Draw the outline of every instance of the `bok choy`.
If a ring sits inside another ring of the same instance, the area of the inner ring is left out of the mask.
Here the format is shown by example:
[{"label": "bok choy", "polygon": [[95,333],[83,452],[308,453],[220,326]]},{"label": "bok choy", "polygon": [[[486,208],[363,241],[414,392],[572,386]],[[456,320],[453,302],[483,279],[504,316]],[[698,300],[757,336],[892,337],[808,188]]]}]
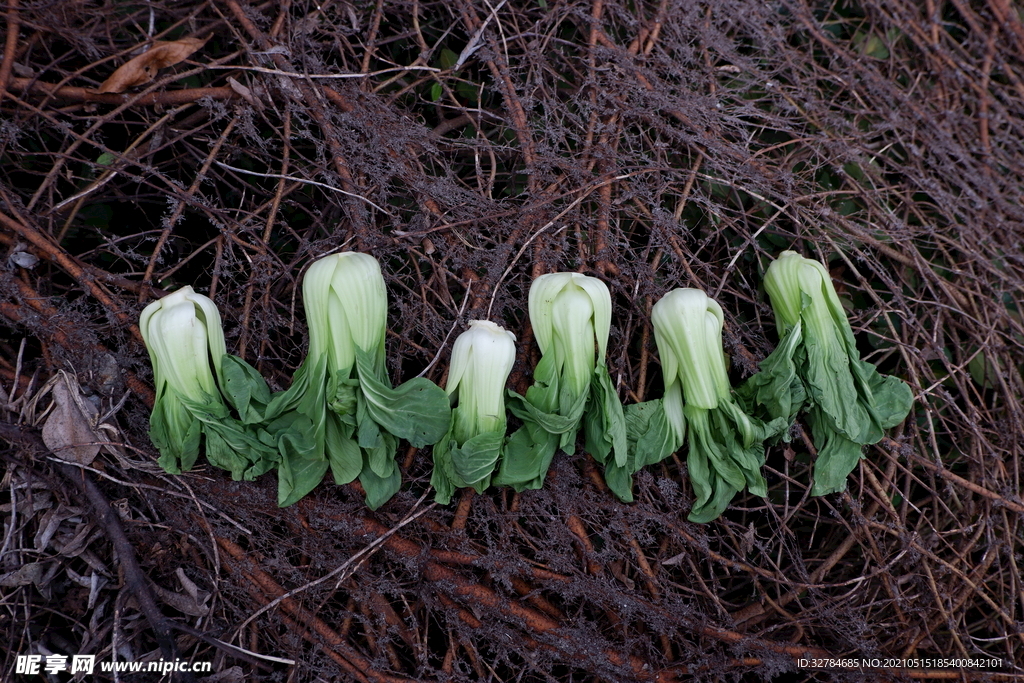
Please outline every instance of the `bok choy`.
[{"label": "bok choy", "polygon": [[453,408],[451,426],[448,432],[433,448],[434,468],[430,483],[436,490],[435,500],[443,505],[449,502],[456,488],[471,487],[480,493],[490,485],[492,473],[501,457],[505,441],[506,415],[504,400],[506,382],[515,360],[515,336],[493,322],[475,320],[470,322],[470,329],[460,335],[454,343],[446,391],[458,404]]},{"label": "bok choy", "polygon": [[862,456],[862,446],[875,443],[883,437],[883,430],[896,426],[905,419],[912,405],[912,394],[908,385],[898,378],[880,374],[873,365],[860,359],[853,332],[827,270],[822,264],[786,250],[766,270],[764,285],[774,309],[780,341],[779,347],[760,364],[760,372],[749,379],[739,393],[750,406],[760,405],[771,417],[785,418],[790,424],[801,409],[806,410],[813,441],[818,451],[814,466],[812,494],[817,496],[844,490],[847,477]]},{"label": "bok choy", "polygon": [[540,488],[556,450],[560,448],[567,454],[575,453],[576,436],[581,422],[585,421],[586,449],[598,462],[624,468],[627,463],[627,442],[623,409],[607,369],[605,358],[611,320],[611,299],[606,285],[600,280],[577,273],[564,272],[544,275],[534,280],[529,293],[529,315],[542,357],[534,372],[534,382],[524,397],[510,390],[509,410],[524,423],[509,439],[496,484],[509,485],[518,490]]},{"label": "bok choy", "polygon": [[191,469],[198,457],[201,444],[205,440],[206,457],[211,464],[231,471],[234,479],[251,479],[273,467],[276,462],[276,448],[260,439],[261,430],[233,417],[224,397],[233,398],[232,390],[239,373],[256,372],[241,360],[227,354],[219,313],[213,301],[186,286],[148,305],[142,312],[139,325],[152,363],[156,396],[151,418],[150,438],[161,453],[158,463],[167,471],[175,474]]},{"label": "bok choy", "polygon": [[766,424],[744,412],[734,398],[728,377],[722,343],[723,313],[720,305],[699,289],[678,289],[670,292],[657,302],[652,309],[652,321],[665,383],[664,414],[675,441],[680,445],[687,434],[689,450],[687,458],[689,477],[697,497],[687,519],[694,522],[709,522],[721,514],[737,492],[747,489],[757,496],[767,496],[767,486],[760,470],[765,461],[763,440],[778,433],[787,426],[783,418]]},{"label": "bok choy", "polygon": [[387,294],[379,263],[371,256],[356,252],[345,252],[321,258],[308,269],[302,287],[310,340],[308,355],[293,379],[292,388],[273,397],[265,412],[269,432],[277,436],[282,458],[279,470],[279,505],[285,506],[297,501],[316,486],[330,467],[337,485],[360,479],[368,506],[376,510],[400,488],[401,476],[395,457],[398,439],[404,439],[417,448],[437,442],[448,431],[451,414],[446,393],[426,378],[415,378],[393,389],[385,367],[385,340],[387,316]]}]

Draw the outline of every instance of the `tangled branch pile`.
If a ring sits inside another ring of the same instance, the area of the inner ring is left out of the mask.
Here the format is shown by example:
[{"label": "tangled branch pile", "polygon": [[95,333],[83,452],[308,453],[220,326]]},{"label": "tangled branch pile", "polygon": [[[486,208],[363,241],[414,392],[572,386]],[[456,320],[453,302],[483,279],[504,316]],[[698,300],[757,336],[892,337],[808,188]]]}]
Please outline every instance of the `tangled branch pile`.
[{"label": "tangled branch pile", "polygon": [[[207,0],[112,3],[9,0],[0,78],[0,284],[4,531],[0,561],[5,679],[19,654],[55,652],[113,657],[180,656],[255,680],[588,680],[767,679],[807,657],[1001,658],[1005,674],[1024,661],[1021,533],[1024,185],[1024,22],[1014,4],[1001,0],[739,1],[344,2]],[[827,263],[865,359],[910,383],[916,400],[910,418],[891,438],[869,448],[844,493],[812,499],[808,483],[814,454],[806,436],[767,451],[768,499],[743,495],[712,525],[688,524],[692,493],[679,456],[638,474],[633,505],[615,500],[588,455],[558,456],[542,491],[493,489],[447,507],[422,504],[430,476],[430,454],[410,449],[403,460],[405,487],[388,505],[370,514],[358,489],[322,487],[293,508],[277,509],[274,481],[232,482],[215,469],[172,478],[155,471],[147,430],[150,372],[135,322],[144,304],[187,283],[215,299],[225,319],[229,350],[252,362],[277,390],[285,387],[308,343],[296,297],[305,266],[331,250],[371,252],[382,264],[393,304],[387,343],[392,380],[444,376],[451,334],[472,319],[491,319],[516,333],[521,343],[511,385],[523,393],[539,358],[525,316],[531,278],[564,269],[601,277],[612,290],[614,314],[607,366],[625,404],[662,395],[649,318],[652,303],[675,286],[700,287],[723,304],[733,383],[749,377],[778,341],[760,281],[769,262],[787,248]],[[87,471],[72,472],[33,444],[47,401],[38,388],[59,370],[73,371],[100,416],[116,411],[117,436]],[[119,503],[120,521],[97,516],[73,492],[72,479]],[[927,665],[899,675],[932,677]]]}]

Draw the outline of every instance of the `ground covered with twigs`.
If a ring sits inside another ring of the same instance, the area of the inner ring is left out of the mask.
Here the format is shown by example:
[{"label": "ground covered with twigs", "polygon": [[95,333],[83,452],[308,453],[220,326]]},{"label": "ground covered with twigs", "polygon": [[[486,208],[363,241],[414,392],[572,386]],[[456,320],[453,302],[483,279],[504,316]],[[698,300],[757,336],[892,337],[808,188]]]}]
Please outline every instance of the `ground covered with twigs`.
[{"label": "ground covered with twigs", "polygon": [[[120,2],[7,0],[0,88],[0,431],[2,439],[0,606],[0,679],[15,680],[16,654],[95,654],[98,661],[161,658],[214,662],[208,681],[597,681],[766,680],[788,671],[798,680],[865,680],[862,674],[801,666],[801,658],[915,660],[914,669],[871,673],[877,679],[984,678],[928,659],[1000,659],[1003,677],[1024,674],[1021,475],[1024,243],[1024,23],[1015,4],[1000,0],[747,1],[489,0]],[[812,448],[801,438],[768,450],[769,499],[739,496],[721,519],[703,526],[684,521],[692,501],[683,452],[635,477],[635,504],[617,502],[586,453],[557,457],[543,491],[490,490],[446,507],[429,504],[430,451],[403,452],[404,489],[380,511],[369,513],[358,489],[325,483],[297,505],[278,510],[273,476],[242,483],[208,467],[174,478],[159,471],[147,434],[152,375],[136,324],[143,305],[186,283],[214,298],[224,317],[229,349],[257,366],[275,389],[286,388],[307,344],[298,285],[313,258],[354,248],[381,261],[392,300],[387,356],[395,382],[421,373],[442,382],[453,337],[471,318],[497,320],[520,338],[512,385],[524,391],[537,360],[524,304],[532,277],[562,269],[606,280],[615,305],[608,364],[624,403],[659,397],[663,388],[649,321],[652,302],[675,287],[700,287],[722,303],[734,383],[749,376],[778,340],[761,281],[767,263],[786,248],[827,263],[867,360],[910,383],[916,400],[908,421],[867,453],[842,495],[808,496]],[[95,461],[76,468],[43,440],[48,419],[78,406]]]}]

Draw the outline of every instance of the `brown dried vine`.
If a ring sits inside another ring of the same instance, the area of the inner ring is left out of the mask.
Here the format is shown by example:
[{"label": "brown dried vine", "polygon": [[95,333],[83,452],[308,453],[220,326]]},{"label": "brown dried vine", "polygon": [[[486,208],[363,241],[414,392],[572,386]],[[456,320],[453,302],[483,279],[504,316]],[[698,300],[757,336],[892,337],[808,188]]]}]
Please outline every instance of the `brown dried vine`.
[{"label": "brown dried vine", "polygon": [[[125,539],[49,475],[62,466],[12,436],[3,442],[0,641],[16,644],[0,658],[0,678],[11,678],[17,654],[78,648],[101,659],[156,656],[174,629],[179,656],[239,670],[246,680],[615,681],[833,679],[866,675],[798,665],[809,657],[904,659],[921,665],[866,674],[876,679],[1014,680],[1024,676],[1021,439],[1024,429],[1024,161],[1024,25],[1012,3],[999,0],[744,1],[344,2],[215,0],[121,4],[5,0],[0,77],[0,417],[6,434],[32,434],[46,414],[40,387],[58,370],[71,371],[118,430],[89,474],[117,510]],[[389,368],[395,380],[413,377],[442,354],[427,376],[443,380],[452,331],[488,315],[520,336],[513,383],[523,390],[538,359],[524,304],[532,276],[569,269],[603,277],[613,293],[615,313],[608,363],[624,402],[656,398],[662,389],[648,318],[652,303],[673,287],[699,287],[716,296],[727,313],[726,342],[737,383],[751,374],[777,341],[760,278],[776,253],[791,248],[827,262],[867,359],[906,380],[915,391],[915,409],[905,424],[868,452],[843,495],[808,497],[811,449],[801,437],[768,450],[769,499],[742,497],[715,524],[690,525],[685,451],[637,476],[634,505],[615,501],[588,455],[559,456],[543,491],[489,490],[406,521],[429,482],[430,451],[405,452],[406,488],[378,513],[367,513],[358,488],[324,484],[299,505],[277,510],[272,477],[238,483],[209,468],[172,478],[157,471],[146,433],[151,376],[135,323],[143,303],[185,283],[212,294],[223,313],[229,345],[282,389],[302,358],[305,342],[299,285],[310,260],[334,250],[359,249],[379,258],[390,288]],[[101,83],[150,44],[192,38],[206,41],[195,53],[123,93],[99,93]],[[158,603],[141,607],[116,565],[128,539]],[[932,658],[1000,659],[1003,666],[972,669],[930,666]]]}]

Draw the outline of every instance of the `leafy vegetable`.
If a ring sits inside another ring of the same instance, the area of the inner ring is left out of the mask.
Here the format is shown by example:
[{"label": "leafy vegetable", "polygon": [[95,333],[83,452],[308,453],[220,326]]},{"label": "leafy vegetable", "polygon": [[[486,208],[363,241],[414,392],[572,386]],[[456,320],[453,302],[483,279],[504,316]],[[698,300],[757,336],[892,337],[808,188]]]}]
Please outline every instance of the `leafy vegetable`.
[{"label": "leafy vegetable", "polygon": [[158,463],[167,471],[175,474],[191,469],[198,456],[201,442],[205,440],[207,458],[211,464],[231,471],[234,479],[251,479],[273,467],[276,460],[275,449],[260,440],[259,431],[232,417],[223,398],[235,372],[256,372],[243,361],[227,354],[219,313],[213,301],[187,286],[145,307],[140,318],[140,329],[148,350],[154,371],[156,399],[151,417],[150,437],[161,453]]},{"label": "leafy vegetable", "polygon": [[682,444],[682,438],[677,438],[667,419],[663,398],[624,406],[624,416],[628,447],[626,462],[620,466],[617,462],[611,461],[605,463],[605,480],[611,490],[624,502],[632,502],[632,475],[644,467],[659,462],[679,449]]},{"label": "leafy vegetable", "polygon": [[611,319],[611,299],[607,288],[601,280],[576,273],[555,273],[541,276],[532,283],[529,296],[529,313],[534,332],[542,357],[534,372],[534,383],[524,397],[510,390],[509,410],[525,423],[509,439],[496,484],[510,485],[518,490],[540,488],[555,452],[559,447],[567,454],[573,453],[579,424],[585,419],[586,449],[601,463],[622,468],[627,464],[628,450],[623,410],[607,369],[605,358]]},{"label": "leafy vegetable", "polygon": [[688,468],[696,499],[688,519],[695,522],[707,522],[719,516],[737,492],[747,488],[756,495],[767,496],[766,483],[760,471],[764,461],[763,441],[786,427],[785,419],[779,419],[767,424],[749,416],[738,406],[732,394],[722,344],[723,314],[720,306],[699,289],[676,289],[667,294],[652,308],[652,320],[666,388],[663,411],[675,444],[681,444],[688,431]]},{"label": "leafy vegetable", "polygon": [[276,438],[282,457],[279,478],[279,506],[294,504],[317,485],[329,466],[338,485],[360,478],[370,509],[378,508],[398,490],[402,478],[395,457],[398,439],[405,439],[418,448],[436,442],[448,431],[451,415],[446,393],[425,378],[414,379],[393,389],[385,368],[385,346],[387,295],[379,264],[372,256],[356,252],[344,252],[320,259],[309,268],[302,285],[310,341],[309,354],[296,373],[291,388],[273,397],[265,412],[268,429]]},{"label": "leafy vegetable", "polygon": [[862,446],[880,441],[884,430],[897,425],[905,419],[912,405],[912,394],[909,387],[897,377],[881,375],[872,364],[860,360],[853,332],[827,271],[822,264],[786,250],[768,267],[763,284],[771,300],[781,341],[779,347],[760,364],[760,372],[749,379],[738,393],[749,406],[759,405],[772,417],[785,418],[790,424],[800,409],[806,409],[813,440],[818,452],[811,495],[822,495],[845,489],[847,476],[856,466],[862,454]]},{"label": "leafy vegetable", "polygon": [[444,504],[449,503],[456,487],[472,487],[480,493],[491,484],[491,475],[501,456],[505,440],[506,416],[504,401],[505,385],[515,359],[515,336],[491,321],[470,321],[470,329],[460,335],[454,343],[446,391],[458,403],[452,412],[451,426],[447,433],[433,448],[434,467],[431,482],[436,491],[435,501]]}]

